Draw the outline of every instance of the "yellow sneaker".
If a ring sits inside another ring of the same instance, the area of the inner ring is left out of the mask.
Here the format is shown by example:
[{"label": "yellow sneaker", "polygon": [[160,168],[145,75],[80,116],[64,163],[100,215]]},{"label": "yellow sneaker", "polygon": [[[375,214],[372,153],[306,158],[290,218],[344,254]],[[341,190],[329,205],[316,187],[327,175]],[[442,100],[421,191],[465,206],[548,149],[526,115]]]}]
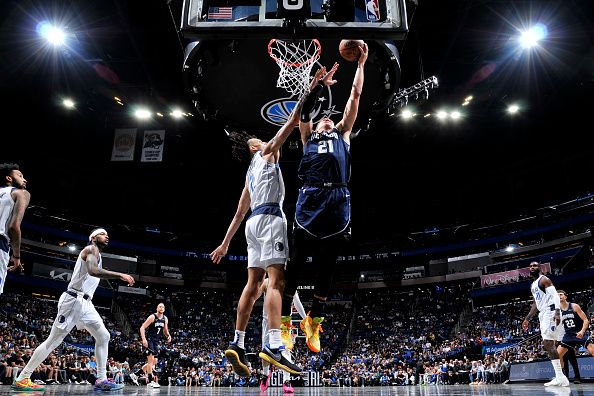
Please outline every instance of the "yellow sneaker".
[{"label": "yellow sneaker", "polygon": [[320,344],[319,333],[323,331],[321,324],[325,318],[321,317],[316,317],[312,318],[308,315],[301,321],[300,326],[301,330],[305,333],[306,339],[306,343],[309,348],[312,352],[319,353],[320,351]]},{"label": "yellow sneaker", "polygon": [[11,386],[11,389],[17,391],[36,391],[40,392],[45,390],[45,387],[41,385],[36,384],[32,382],[30,378],[25,378],[21,380],[13,382]]},{"label": "yellow sneaker", "polygon": [[291,329],[296,328],[292,324],[290,316],[281,316],[281,338],[282,342],[286,349],[292,350],[294,346],[293,340],[291,336]]}]

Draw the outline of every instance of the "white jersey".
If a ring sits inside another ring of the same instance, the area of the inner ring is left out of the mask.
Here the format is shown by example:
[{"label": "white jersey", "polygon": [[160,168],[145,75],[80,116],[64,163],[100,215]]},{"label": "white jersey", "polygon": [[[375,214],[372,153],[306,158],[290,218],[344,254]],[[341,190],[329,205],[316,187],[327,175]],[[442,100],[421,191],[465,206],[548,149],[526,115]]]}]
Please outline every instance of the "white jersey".
[{"label": "white jersey", "polygon": [[246,179],[251,201],[251,210],[263,204],[276,203],[282,208],[285,192],[285,188],[281,170],[278,164],[267,161],[263,158],[261,152],[257,152],[253,156],[250,166],[247,172]]},{"label": "white jersey", "polygon": [[531,285],[531,291],[537,308],[539,312],[546,311],[551,311],[550,306],[554,304],[553,299],[553,295],[547,294],[545,290],[539,287],[539,283],[544,275],[540,275]]},{"label": "white jersey", "polygon": [[[83,293],[88,295],[92,298],[96,289],[100,282],[100,278],[95,277],[90,275],[87,270],[86,264],[82,258],[82,250],[78,257],[72,276],[71,280],[68,286],[68,290],[72,290]],[[98,267],[102,269],[102,259],[99,253],[98,262]]]},{"label": "white jersey", "polygon": [[11,186],[5,187],[0,187],[0,235],[6,238],[8,242],[10,239],[8,233],[8,227],[11,220],[14,206],[15,203],[11,195],[11,191],[15,188]]}]

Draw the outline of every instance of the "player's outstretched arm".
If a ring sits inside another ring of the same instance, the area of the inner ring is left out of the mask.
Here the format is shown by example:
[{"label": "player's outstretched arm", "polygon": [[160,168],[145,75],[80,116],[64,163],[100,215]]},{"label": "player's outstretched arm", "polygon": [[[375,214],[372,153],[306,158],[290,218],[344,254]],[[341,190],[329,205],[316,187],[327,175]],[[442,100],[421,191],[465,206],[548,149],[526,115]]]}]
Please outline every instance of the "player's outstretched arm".
[{"label": "player's outstretched arm", "polygon": [[102,279],[119,279],[125,282],[131,287],[135,282],[134,278],[130,275],[118,272],[112,271],[107,270],[99,267],[98,264],[99,251],[97,247],[93,245],[89,245],[83,249],[83,253],[82,258],[85,263],[87,271],[91,276],[96,277]]},{"label": "player's outstretched arm", "polygon": [[270,161],[269,156],[274,156],[275,163],[279,159],[280,149],[292,131],[298,126],[299,122],[299,118],[301,111],[302,104],[300,100],[293,110],[291,114],[286,122],[279,130],[276,134],[266,145],[262,153],[263,158]]},{"label": "player's outstretched arm", "polygon": [[360,98],[362,91],[364,80],[364,68],[368,55],[368,46],[365,42],[364,45],[359,47],[360,53],[357,69],[354,77],[352,89],[344,111],[342,120],[336,126],[338,130],[342,133],[345,140],[349,143],[350,141],[350,134],[357,116]]},{"label": "player's outstretched arm", "polygon": [[214,251],[210,253],[210,258],[215,264],[219,264],[221,260],[227,253],[229,245],[233,237],[239,228],[245,216],[249,209],[251,201],[248,189],[247,182],[242,192],[236,212],[229,226],[223,241]]}]

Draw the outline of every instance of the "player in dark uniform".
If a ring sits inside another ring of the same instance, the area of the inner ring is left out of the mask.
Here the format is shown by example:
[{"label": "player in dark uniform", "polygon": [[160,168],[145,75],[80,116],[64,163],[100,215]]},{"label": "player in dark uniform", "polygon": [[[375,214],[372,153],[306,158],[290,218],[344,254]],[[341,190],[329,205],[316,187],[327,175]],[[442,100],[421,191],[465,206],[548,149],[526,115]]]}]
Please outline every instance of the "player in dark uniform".
[{"label": "player in dark uniform", "polygon": [[163,303],[157,305],[157,312],[150,315],[145,321],[140,328],[140,333],[143,346],[145,349],[147,357],[147,363],[143,366],[142,370],[146,373],[150,386],[156,388],[160,387],[157,379],[153,372],[156,365],[161,340],[166,337],[167,344],[171,342],[171,336],[168,327],[168,318],[164,315],[165,307]]},{"label": "player in dark uniform", "polygon": [[557,348],[565,376],[569,377],[569,367],[568,363],[571,363],[574,371],[574,383],[581,383],[581,377],[575,351],[582,345],[584,345],[590,350],[594,350],[594,346],[589,339],[584,338],[589,327],[589,321],[586,315],[578,304],[574,303],[570,303],[567,299],[567,293],[561,289],[558,292],[560,300],[561,318],[564,330],[564,335]]},{"label": "player in dark uniform", "polygon": [[291,259],[287,266],[281,321],[285,327],[289,326],[292,299],[300,280],[300,272],[304,270],[308,257],[312,257],[318,272],[315,283],[313,303],[308,315],[301,323],[301,328],[305,333],[307,346],[314,352],[320,352],[319,334],[321,327],[325,302],[329,294],[337,257],[350,238],[350,195],[347,185],[349,181],[351,164],[350,145],[351,132],[356,119],[364,80],[364,69],[368,54],[368,47],[365,43],[359,50],[360,54],[350,96],[345,108],[342,120],[336,126],[330,118],[326,117],[319,121],[314,131],[311,118],[324,85],[333,85],[336,81],[331,79],[339,64],[335,64],[327,75],[320,79],[318,84],[312,89],[304,103],[299,124],[303,146],[303,156],[299,165],[298,174],[303,183],[298,195],[293,233],[293,246]]}]

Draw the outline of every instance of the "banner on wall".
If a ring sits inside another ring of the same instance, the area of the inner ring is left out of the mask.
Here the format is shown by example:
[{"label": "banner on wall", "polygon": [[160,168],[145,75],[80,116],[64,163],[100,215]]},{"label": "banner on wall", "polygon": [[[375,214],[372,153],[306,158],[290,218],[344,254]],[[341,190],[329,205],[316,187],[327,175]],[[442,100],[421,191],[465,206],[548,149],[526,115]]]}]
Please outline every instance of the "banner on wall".
[{"label": "banner on wall", "polygon": [[56,267],[38,263],[34,263],[32,271],[33,275],[51,279],[65,282],[69,282],[72,278],[73,270],[69,269]]},{"label": "banner on wall", "polygon": [[[490,274],[481,276],[481,286],[482,288],[495,286],[512,283],[515,283],[530,279],[531,279],[529,268],[522,268],[520,269],[507,271]],[[541,272],[546,275],[550,273],[551,271],[550,263],[541,263]]]},{"label": "banner on wall", "polygon": [[165,134],[165,130],[146,130],[144,133],[141,162],[161,162],[162,160],[163,151]]},{"label": "banner on wall", "polygon": [[135,128],[129,128],[125,129],[115,129],[114,140],[111,161],[132,161],[134,158],[134,154],[136,141],[137,129]]}]

